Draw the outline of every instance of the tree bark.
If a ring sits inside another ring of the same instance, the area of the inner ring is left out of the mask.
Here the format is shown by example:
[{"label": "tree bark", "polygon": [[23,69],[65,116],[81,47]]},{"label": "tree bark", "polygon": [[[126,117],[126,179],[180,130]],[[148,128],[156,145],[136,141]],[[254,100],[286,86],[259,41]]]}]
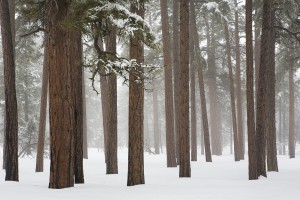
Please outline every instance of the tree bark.
[{"label": "tree bark", "polygon": [[70,32],[60,24],[67,16],[70,10],[71,2],[70,0],[63,0],[61,1],[56,1],[57,4],[50,4],[47,15],[47,25],[49,33],[49,88],[50,132],[50,148],[51,152],[50,161],[50,177],[49,188],[57,189],[61,188],[72,187],[74,186],[74,133],[75,129],[74,126],[75,122],[74,115],[73,94],[71,80],[71,59],[73,59],[70,55],[73,41],[70,40]]},{"label": "tree bark", "polygon": [[288,141],[289,157],[291,158],[295,158],[295,119],[294,120],[295,113],[294,115],[295,105],[294,101],[295,97],[294,90],[294,86],[293,63],[289,68],[288,70],[289,74],[289,130]]},{"label": "tree bark", "polygon": [[107,129],[108,129],[107,125],[108,121],[107,115],[107,111],[108,105],[107,107],[108,102],[108,98],[107,95],[108,91],[107,90],[108,86],[107,81],[107,77],[102,75],[100,75],[100,82],[101,100],[102,112],[103,126],[103,130],[104,148],[105,164],[107,161],[107,137],[108,133]]},{"label": "tree bark", "polygon": [[190,73],[190,78],[191,102],[191,161],[197,161],[197,130],[196,111],[196,106],[195,87],[195,69],[196,69],[193,61],[194,59],[194,48],[192,48],[192,42],[191,40],[190,51],[191,58]]},{"label": "tree bark", "polygon": [[[283,143],[282,145],[283,155],[286,155],[286,131],[284,131],[282,135],[282,139]],[[283,130],[287,130],[286,117],[286,110],[284,106],[283,109],[283,114],[282,112],[283,120],[282,118],[283,122],[282,122],[283,124]]]},{"label": "tree bark", "polygon": [[179,172],[179,177],[191,177],[190,158],[190,145],[189,122],[189,0],[180,0],[180,59],[180,66],[179,70],[180,74],[180,86],[179,91],[180,113],[179,111],[180,119],[180,127],[179,131],[180,135],[180,147],[179,149],[180,153],[180,157],[179,161],[180,165]]},{"label": "tree bark", "polygon": [[227,22],[228,24],[228,22],[224,20],[224,26],[226,41],[226,50],[228,67],[229,71],[230,89],[231,108],[232,120],[232,125],[234,140],[234,155],[235,161],[240,161],[240,148],[237,130],[236,116],[235,99],[234,88],[234,84],[232,68],[231,56],[230,43],[229,32]]},{"label": "tree bark", "polygon": [[[117,115],[117,78],[115,74],[112,74],[108,76],[107,87],[108,85],[107,96],[108,99],[107,104],[107,119],[108,117],[107,124],[107,142],[106,157],[107,155],[106,164],[106,174],[118,174],[118,160],[117,153],[118,147],[118,143],[117,122],[118,124]],[[112,55],[116,55],[116,31],[115,27],[111,27],[111,31],[107,39],[107,51],[111,53]]]},{"label": "tree bark", "polygon": [[175,133],[174,128],[174,113],[173,85],[172,81],[173,77],[172,71],[171,54],[171,48],[170,39],[168,13],[167,1],[163,0],[160,0],[161,11],[162,31],[163,43],[164,65],[164,73],[165,93],[165,97],[166,127],[166,139],[167,161],[167,167],[177,167],[176,160],[175,142],[174,133]]},{"label": "tree bark", "polygon": [[144,114],[144,145],[146,150],[150,153],[149,149],[151,149],[150,139],[149,128],[148,114],[147,107],[146,108],[144,104],[145,109]]},{"label": "tree bark", "polygon": [[244,145],[243,118],[242,98],[241,79],[241,69],[240,63],[241,61],[240,54],[239,27],[239,19],[238,8],[237,10],[238,5],[237,0],[235,0],[235,8],[236,6],[235,13],[235,42],[236,62],[236,77],[237,101],[237,131],[238,135],[239,151],[239,158],[240,160],[244,160]]},{"label": "tree bark", "polygon": [[[143,133],[144,109],[144,83],[143,79],[138,80],[138,74],[142,73],[143,71],[141,64],[144,62],[144,48],[142,42],[134,37],[130,37],[130,59],[134,59],[137,61],[137,65],[132,67],[130,71],[129,80],[129,134],[128,157],[128,171],[127,186],[132,186],[145,183],[144,174],[144,142],[143,144],[144,137]],[[138,3],[134,1],[130,1],[130,11],[144,18],[145,9],[143,0]]]},{"label": "tree bark", "polygon": [[179,67],[180,62],[179,51],[180,47],[179,28],[179,0],[173,0],[173,59],[174,87],[174,113],[175,131],[176,145],[176,149],[177,165],[179,165],[180,153],[179,143],[180,139],[179,140],[180,120],[180,115],[179,117],[180,110],[179,93],[180,82]]},{"label": "tree bark", "polygon": [[27,156],[31,155],[31,146],[32,130],[28,130],[30,129],[29,118],[29,101],[27,91],[26,91],[28,87],[28,73],[29,72],[25,71],[24,76],[24,89],[25,87],[24,94],[24,108],[24,121],[26,125],[26,130],[25,130],[27,138],[26,139],[26,145],[24,151],[24,152]]},{"label": "tree bark", "polygon": [[44,54],[43,72],[42,87],[41,95],[40,112],[39,124],[38,141],[37,148],[36,163],[36,167],[35,171],[38,172],[43,172],[44,164],[44,150],[45,138],[46,118],[47,101],[48,91],[49,71],[49,58],[48,51],[49,49],[47,40],[45,41]]},{"label": "tree bark", "polygon": [[253,85],[254,87],[253,76],[253,55],[252,32],[252,0],[246,0],[246,63],[247,67],[246,71],[246,75],[247,101],[247,121],[248,143],[248,174],[249,180],[255,180],[258,178],[257,173],[257,169],[256,146],[255,126],[254,105],[254,90]]},{"label": "tree bark", "polygon": [[279,111],[279,120],[278,124],[279,128],[278,132],[279,146],[279,155],[283,155],[283,151],[282,148],[283,144],[281,143],[283,143],[282,138],[282,123],[283,125],[282,120],[282,100],[280,97],[279,102],[279,107],[278,105]]},{"label": "tree bark", "polygon": [[276,107],[275,98],[275,84],[276,80],[275,67],[275,26],[274,28],[275,22],[275,12],[272,8],[270,16],[269,41],[270,39],[270,50],[269,61],[270,63],[268,67],[269,69],[268,84],[269,90],[268,94],[269,94],[268,106],[269,126],[267,134],[267,167],[268,171],[274,171],[278,172],[277,154],[276,137],[276,120],[275,105]]},{"label": "tree bark", "polygon": [[[5,168],[6,172],[5,181],[19,181],[18,172],[18,125],[17,102],[16,94],[15,77],[15,70],[14,39],[13,32],[12,28],[14,24],[13,20],[11,20],[9,5],[7,0],[1,0],[0,3],[1,32],[2,38],[3,62],[4,66],[4,77],[5,99],[5,149],[4,153],[5,159]],[[13,11],[10,12],[13,13]]]},{"label": "tree bark", "polygon": [[200,117],[200,128],[201,126],[200,131],[200,136],[201,150],[201,155],[204,155],[204,132],[202,127],[203,127],[202,117]]},{"label": "tree bark", "polygon": [[[221,137],[219,126],[218,114],[217,109],[218,109],[217,96],[216,76],[215,47],[215,41],[214,30],[213,31],[212,29],[210,33],[210,27],[207,20],[204,21],[206,21],[207,33],[206,32],[207,39],[208,63],[208,79],[210,110],[210,120],[211,134],[211,138],[212,154],[215,155],[220,155],[222,154]],[[212,21],[212,26],[213,28],[214,24]]]},{"label": "tree bark", "polygon": [[259,72],[257,100],[256,123],[257,161],[257,168],[258,176],[263,176],[267,177],[266,168],[266,145],[268,134],[268,129],[270,128],[269,108],[268,106],[269,102],[269,89],[268,85],[269,83],[270,69],[269,67],[272,63],[270,56],[272,50],[271,49],[270,31],[272,27],[271,19],[271,15],[273,7],[273,3],[272,0],[264,0],[263,5],[263,12],[262,31],[261,46],[260,65]]},{"label": "tree bark", "polygon": [[82,88],[83,104],[83,157],[84,159],[88,159],[88,144],[87,127],[87,120],[86,103],[86,98],[85,93],[86,95],[85,88],[85,75],[84,68],[82,68]]},{"label": "tree bark", "polygon": [[75,110],[74,115],[75,123],[75,127],[74,134],[75,132],[74,141],[74,167],[75,183],[80,184],[84,183],[83,160],[83,106],[82,83],[82,77],[83,57],[82,40],[80,32],[77,31],[69,35],[71,43],[70,47],[71,51],[70,53],[71,59],[70,58],[71,64],[71,75],[72,73],[71,82],[73,90],[73,104]]},{"label": "tree bark", "polygon": [[[12,36],[12,40],[14,53],[15,53],[15,37],[16,33],[15,28],[15,0],[9,0],[8,3],[9,4],[10,18]],[[3,138],[4,136],[3,143],[3,169],[5,169],[6,161],[6,156],[5,149],[6,149],[5,145],[6,141],[5,143],[6,123],[5,108],[5,102],[4,104],[4,111],[3,115],[4,121],[3,126],[4,124],[3,133]],[[4,97],[5,95],[5,90],[4,92]],[[1,24],[1,19],[0,22]],[[4,77],[3,78],[4,80]]]},{"label": "tree bark", "polygon": [[[107,76],[104,75],[105,73],[104,69],[101,69],[100,78],[100,85],[101,101],[103,125],[103,129],[104,149],[105,163],[107,163],[107,144],[108,126],[108,84],[108,80]],[[103,49],[103,41],[101,40],[100,39],[99,44],[100,48]]]},{"label": "tree bark", "polygon": [[196,53],[195,53],[198,65],[198,80],[199,84],[201,109],[203,134],[205,151],[206,162],[212,162],[211,150],[210,143],[209,127],[208,123],[207,110],[206,104],[205,89],[204,85],[203,68],[204,63],[202,58],[200,54],[200,43],[198,33],[196,27],[196,16],[194,3],[192,0],[191,7],[191,16],[192,20],[191,21],[193,29],[192,36],[193,34],[193,39],[195,46]]},{"label": "tree bark", "polygon": [[158,113],[158,102],[157,95],[158,91],[156,80],[153,80],[153,118],[154,142],[154,148],[155,154],[160,154],[160,134],[159,127],[158,122],[159,124]]},{"label": "tree bark", "polygon": [[260,63],[261,45],[261,15],[259,12],[259,11],[261,8],[261,1],[256,0],[254,4],[255,14],[254,20],[255,24],[255,30],[254,28],[255,36],[254,40],[255,42],[254,50],[255,68],[255,102],[257,102],[258,95],[259,81],[259,71]]}]

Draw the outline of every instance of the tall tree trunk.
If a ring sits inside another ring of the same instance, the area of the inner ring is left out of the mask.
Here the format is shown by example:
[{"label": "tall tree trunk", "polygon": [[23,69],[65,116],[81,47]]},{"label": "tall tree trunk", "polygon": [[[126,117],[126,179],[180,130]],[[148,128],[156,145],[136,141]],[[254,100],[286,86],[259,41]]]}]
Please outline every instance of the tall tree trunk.
[{"label": "tall tree trunk", "polygon": [[194,46],[191,39],[190,46],[190,53],[191,57],[190,72],[190,78],[191,102],[191,161],[197,161],[197,130],[196,111],[196,106],[195,87],[195,62],[193,62],[194,60]]},{"label": "tall tree trunk", "polygon": [[72,75],[71,81],[73,92],[73,104],[75,110],[74,115],[75,123],[75,127],[74,134],[75,132],[74,141],[74,167],[75,183],[79,184],[84,183],[83,162],[83,106],[82,83],[82,75],[83,59],[83,55],[82,42],[81,33],[77,31],[69,35],[72,41],[70,46],[72,51],[70,53],[72,59],[70,59],[71,63],[71,77]]},{"label": "tall tree trunk", "polygon": [[[294,98],[295,100],[294,90],[294,86],[293,63],[289,68],[288,70],[289,74],[289,130],[288,141],[289,157],[291,158],[295,158],[295,121],[294,117],[295,115],[294,113],[295,107]],[[284,130],[286,130],[285,128]]]},{"label": "tall tree trunk", "polygon": [[25,130],[27,137],[26,145],[24,151],[27,156],[30,155],[31,155],[31,144],[32,132],[33,131],[29,130],[30,125],[29,124],[29,101],[27,92],[28,84],[28,75],[27,71],[25,71],[24,76],[24,86],[25,90],[23,96],[24,94],[24,119],[26,126],[26,130]]},{"label": "tall tree trunk", "polygon": [[[17,102],[16,96],[15,75],[15,70],[14,39],[12,27],[14,26],[14,20],[11,20],[10,10],[9,5],[7,0],[1,0],[0,3],[1,32],[2,38],[3,62],[4,64],[4,77],[5,99],[5,149],[4,153],[5,159],[5,168],[6,172],[5,181],[19,181],[18,172],[18,125]],[[11,13],[15,13],[12,11],[11,9]]]},{"label": "tall tree trunk", "polygon": [[[103,136],[104,142],[103,140],[104,146],[103,144],[104,148],[105,163],[107,163],[107,144],[108,126],[108,82],[107,84],[108,80],[107,76],[105,76],[105,70],[103,69],[101,69],[100,76],[100,85],[101,101],[103,125]],[[103,50],[103,43],[102,39],[103,39],[102,37],[99,41],[99,45],[102,50]]]},{"label": "tall tree trunk", "polygon": [[144,122],[144,143],[146,144],[144,144],[146,151],[148,151],[150,153],[149,149],[150,151],[151,147],[150,149],[151,146],[150,141],[149,127],[148,114],[147,107],[145,107]]},{"label": "tall tree trunk", "polygon": [[253,55],[252,32],[252,0],[246,0],[246,60],[247,68],[246,73],[247,81],[246,79],[247,97],[247,121],[248,143],[248,174],[249,180],[254,180],[258,178],[257,173],[257,169],[256,146],[255,126],[254,105],[254,91],[253,87],[254,85],[253,76],[254,76],[253,71]]},{"label": "tall tree trunk", "polygon": [[190,145],[189,122],[189,0],[180,0],[180,59],[180,88],[179,92],[180,108],[180,113],[179,111],[180,119],[180,127],[179,131],[180,135],[180,157],[179,161],[180,165],[179,172],[179,177],[191,177],[190,158]]},{"label": "tall tree trunk", "polygon": [[282,148],[282,142],[283,144],[282,137],[282,100],[280,97],[279,102],[279,107],[278,105],[279,109],[279,120],[278,124],[279,128],[278,132],[279,148],[279,155],[283,155]]},{"label": "tall tree trunk", "polygon": [[224,26],[226,41],[226,50],[228,67],[229,71],[230,89],[231,108],[232,118],[232,124],[234,140],[234,155],[235,161],[239,161],[240,159],[240,148],[237,130],[236,116],[235,99],[234,88],[234,84],[232,68],[231,56],[230,43],[229,32],[227,22],[228,24],[228,22],[224,20]]},{"label": "tall tree trunk", "polygon": [[48,51],[49,49],[47,40],[45,41],[44,54],[43,72],[42,85],[41,97],[40,110],[39,126],[38,139],[37,149],[36,162],[36,167],[35,171],[38,172],[43,172],[44,160],[44,151],[45,137],[46,119],[46,115],[48,90],[49,70],[49,62]]},{"label": "tall tree trunk", "polygon": [[85,75],[84,68],[82,68],[82,88],[83,104],[83,157],[84,159],[88,159],[88,144],[87,127],[87,120],[86,103],[86,98],[85,93],[86,95],[85,88]]},{"label": "tall tree trunk", "polygon": [[165,97],[166,127],[166,139],[167,161],[167,167],[177,167],[176,160],[175,142],[174,133],[175,133],[174,128],[174,113],[173,85],[172,81],[173,77],[172,71],[171,54],[171,48],[170,39],[168,13],[167,1],[163,0],[160,0],[161,11],[162,31],[163,43],[164,65],[164,73],[165,93]]},{"label": "tall tree trunk", "polygon": [[158,91],[156,80],[154,80],[153,83],[153,120],[154,140],[154,144],[155,154],[160,154],[160,135],[158,121],[158,102],[157,95]]},{"label": "tall tree trunk", "polygon": [[269,96],[268,101],[268,108],[269,128],[267,128],[267,167],[268,171],[274,171],[278,172],[277,154],[276,139],[276,120],[275,105],[276,107],[275,98],[275,84],[276,80],[275,67],[275,26],[274,28],[275,22],[275,11],[271,9],[270,20],[269,36],[270,44],[270,51],[269,60],[270,64],[268,66],[269,70],[268,83],[269,90],[268,92]]},{"label": "tall tree trunk", "polygon": [[[208,79],[210,110],[210,120],[211,134],[211,138],[212,154],[215,155],[220,155],[222,154],[221,143],[220,145],[221,137],[219,128],[218,113],[217,111],[218,107],[216,92],[217,88],[216,83],[216,72],[215,51],[215,44],[214,46],[215,41],[214,30],[213,31],[212,29],[210,33],[210,27],[207,20],[205,20],[206,22],[207,34],[206,32],[207,37],[208,55]],[[214,25],[214,23],[212,23],[212,28]]]},{"label": "tall tree trunk", "polygon": [[[6,128],[6,121],[5,114],[6,116],[5,111],[5,106],[4,104],[3,113],[3,158],[2,169],[5,170],[6,160],[6,151],[5,153],[6,145],[6,141],[5,136],[6,138],[6,133],[5,128],[6,130],[5,126]],[[4,83],[3,84],[4,86]]]},{"label": "tall tree trunk", "polygon": [[240,64],[241,60],[240,58],[240,54],[239,27],[239,22],[238,5],[237,0],[235,0],[235,8],[236,6],[235,13],[235,42],[236,62],[236,79],[237,99],[237,131],[238,135],[239,151],[239,158],[240,160],[244,160],[244,146],[243,119],[242,97],[241,80],[241,68]]},{"label": "tall tree trunk", "polygon": [[205,89],[204,85],[203,68],[204,63],[206,63],[201,56],[199,36],[196,27],[196,19],[195,6],[193,1],[192,0],[191,7],[191,16],[192,20],[191,21],[193,29],[192,33],[196,51],[195,53],[198,65],[198,80],[199,84],[201,109],[203,134],[205,151],[206,162],[212,162],[211,150],[210,143],[209,127],[208,123],[207,110],[206,104]]},{"label": "tall tree trunk", "polygon": [[69,0],[63,0],[61,1],[56,1],[57,4],[50,4],[47,15],[47,25],[49,33],[49,95],[50,125],[50,148],[51,152],[50,161],[50,177],[49,188],[54,188],[54,189],[70,187],[74,187],[74,123],[75,125],[72,88],[71,79],[71,68],[73,67],[69,61],[74,58],[71,57],[69,53],[72,49],[71,43],[75,41],[70,40],[70,32],[60,24],[64,21],[69,12],[71,1]]},{"label": "tall tree trunk", "polygon": [[179,51],[180,47],[179,28],[179,0],[173,0],[173,59],[174,87],[174,115],[175,129],[176,145],[176,149],[177,165],[179,165],[180,154],[179,145],[180,140],[179,139],[180,121],[180,117],[179,115],[180,111],[179,92],[180,81],[179,68],[180,62]]},{"label": "tall tree trunk", "polygon": [[[143,43],[135,37],[130,37],[130,59],[134,59],[137,61],[137,65],[132,67],[130,71],[129,80],[129,134],[128,157],[128,171],[127,186],[132,186],[145,183],[144,174],[144,142],[143,144],[144,137],[143,133],[144,109],[144,84],[143,80],[138,80],[138,74],[143,73],[143,70],[141,65],[144,61],[144,50]],[[145,9],[144,6],[144,1],[136,2],[132,0],[130,3],[130,11],[144,18]]]},{"label": "tall tree trunk", "polygon": [[200,117],[200,126],[199,124],[200,128],[200,136],[201,150],[201,155],[204,155],[204,132],[202,127],[203,127],[202,117]]},{"label": "tall tree trunk", "polygon": [[232,125],[233,127],[232,123],[229,122],[230,130],[230,153],[232,156],[233,152],[233,129]]},{"label": "tall tree trunk", "polygon": [[107,124],[108,118],[107,113],[108,105],[107,107],[108,102],[108,98],[107,95],[108,91],[107,77],[103,75],[100,74],[100,82],[101,100],[102,114],[103,124],[104,148],[105,164],[107,161],[107,141],[108,129]]},{"label": "tall tree trunk", "polygon": [[282,118],[283,122],[283,129],[284,131],[282,135],[282,139],[283,143],[282,145],[283,151],[283,155],[286,155],[286,131],[284,130],[287,130],[286,117],[286,111],[285,107],[283,107],[283,111],[282,116],[283,114],[283,120]]},{"label": "tall tree trunk", "polygon": [[257,168],[258,176],[267,176],[266,169],[266,141],[268,137],[268,131],[270,122],[269,113],[269,93],[270,87],[268,86],[270,79],[269,80],[270,74],[270,67],[269,67],[272,63],[270,56],[272,52],[271,42],[270,37],[270,31],[272,30],[271,15],[272,17],[273,4],[272,0],[264,0],[263,5],[263,13],[261,45],[260,65],[259,72],[257,100],[256,122],[256,126],[257,158]]},{"label": "tall tree trunk", "polygon": [[[107,84],[108,86],[107,97],[108,97],[107,106],[108,106],[107,111],[108,111],[107,116],[108,120],[107,121],[107,144],[106,155],[107,157],[106,162],[106,174],[118,174],[118,164],[117,149],[118,149],[117,126],[117,78],[115,74],[112,74],[108,76],[108,80]],[[111,27],[111,31],[107,39],[107,51],[111,53],[112,55],[116,55],[116,31],[115,27]]]},{"label": "tall tree trunk", "polygon": [[[164,144],[163,143],[162,136],[161,125],[160,121],[158,121],[159,133],[159,138],[160,152],[161,153],[163,154],[164,153],[163,149],[163,145],[166,145]],[[160,115],[158,115],[159,120],[160,119]],[[159,109],[161,109],[160,107]]]},{"label": "tall tree trunk", "polygon": [[256,0],[255,2],[254,0],[255,18],[254,16],[255,28],[254,30],[255,34],[255,39],[254,37],[255,44],[254,48],[255,68],[255,97],[256,103],[258,99],[257,95],[258,97],[259,79],[259,71],[260,63],[261,45],[261,15],[259,12],[261,8],[261,1]]},{"label": "tall tree trunk", "polygon": [[[16,33],[15,28],[15,0],[10,0],[8,1],[9,7],[11,29],[12,38],[13,48],[14,54],[15,52],[15,37]],[[3,143],[3,169],[5,169],[6,161],[6,156],[5,149],[6,149],[5,145],[6,143],[5,139],[6,129],[5,131],[6,123],[5,107],[5,103],[4,102],[4,107],[3,120],[4,118],[3,127],[4,125],[3,132],[3,138],[4,136]],[[4,97],[5,95],[5,90],[4,92]],[[1,24],[1,19],[0,22]]]}]

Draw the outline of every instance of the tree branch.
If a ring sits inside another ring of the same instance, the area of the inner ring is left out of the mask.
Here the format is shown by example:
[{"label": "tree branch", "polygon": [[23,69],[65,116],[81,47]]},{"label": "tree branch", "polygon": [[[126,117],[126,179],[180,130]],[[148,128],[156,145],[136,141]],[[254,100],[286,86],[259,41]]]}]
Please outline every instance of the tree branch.
[{"label": "tree branch", "polygon": [[274,27],[284,31],[291,35],[292,36],[294,36],[296,40],[298,40],[300,43],[300,32],[293,32],[289,30],[288,29],[281,26],[274,26]]},{"label": "tree branch", "polygon": [[40,27],[28,33],[24,34],[20,36],[21,38],[26,37],[39,32],[43,32],[47,33],[47,30],[43,28]]}]

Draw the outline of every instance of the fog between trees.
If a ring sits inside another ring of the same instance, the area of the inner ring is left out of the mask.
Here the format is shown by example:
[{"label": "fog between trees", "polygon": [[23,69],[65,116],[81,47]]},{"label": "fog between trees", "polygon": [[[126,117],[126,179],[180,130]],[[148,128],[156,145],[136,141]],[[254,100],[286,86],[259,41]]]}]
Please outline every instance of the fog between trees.
[{"label": "fog between trees", "polygon": [[118,174],[118,149],[128,149],[128,186],[147,183],[144,177],[144,154],[167,154],[166,167],[179,167],[179,177],[192,177],[191,161],[197,161],[198,157],[205,156],[206,162],[213,162],[213,157],[231,153],[233,161],[249,162],[249,180],[256,179],[260,176],[267,176],[267,171],[281,171],[276,159],[279,153],[295,159],[300,133],[299,120],[299,77],[298,68],[300,64],[300,3],[296,0],[278,1],[274,0],[252,1],[223,0],[207,1],[188,0],[158,1],[135,0],[127,1],[79,1],[63,0],[27,1],[19,0],[13,1],[1,0],[1,38],[2,42],[0,66],[1,80],[1,143],[3,147],[3,167],[6,171],[6,180],[17,181],[23,177],[18,172],[18,158],[27,157],[36,158],[36,172],[42,172],[44,157],[51,160],[49,188],[60,188],[73,187],[75,183],[84,183],[84,170],[83,159],[88,159],[88,148],[96,148],[104,154],[107,174]]}]

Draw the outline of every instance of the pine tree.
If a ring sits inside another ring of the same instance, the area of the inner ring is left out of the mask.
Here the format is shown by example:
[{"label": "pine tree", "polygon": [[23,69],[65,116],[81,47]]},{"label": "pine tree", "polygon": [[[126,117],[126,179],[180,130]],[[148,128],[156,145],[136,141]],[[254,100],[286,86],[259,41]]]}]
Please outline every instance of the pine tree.
[{"label": "pine tree", "polygon": [[73,49],[72,41],[74,42],[70,36],[71,32],[61,24],[67,17],[70,11],[71,1],[69,0],[65,0],[61,1],[57,1],[57,4],[49,4],[47,16],[47,23],[49,38],[48,40],[49,44],[49,104],[50,124],[50,148],[51,152],[50,161],[50,175],[49,188],[57,189],[61,188],[72,187],[74,186],[74,143],[75,119],[74,119],[73,90],[71,82],[71,69],[73,66],[67,61],[75,58],[70,53]]},{"label": "pine tree", "polygon": [[257,179],[257,170],[256,147],[255,127],[254,106],[254,90],[253,85],[254,87],[253,78],[253,56],[252,33],[252,0],[247,0],[246,3],[246,57],[247,69],[246,73],[247,79],[246,85],[247,89],[247,121],[248,143],[248,153],[249,161],[248,167],[249,173],[249,180],[253,180]]},{"label": "pine tree", "polygon": [[179,96],[180,104],[180,110],[179,114],[180,118],[179,141],[180,141],[179,146],[180,157],[179,161],[180,165],[179,172],[179,177],[191,177],[190,158],[190,144],[189,121],[189,0],[180,0],[180,59],[180,80]]},{"label": "pine tree", "polygon": [[166,125],[166,139],[167,161],[167,167],[175,167],[177,166],[176,162],[175,139],[174,135],[175,131],[174,126],[174,119],[173,86],[173,78],[171,62],[171,49],[169,27],[168,16],[167,1],[163,0],[160,0],[161,11],[162,29],[163,45],[164,63],[164,67],[165,95]]},{"label": "pine tree", "polygon": [[5,155],[5,167],[6,173],[5,180],[10,181],[19,181],[18,166],[18,125],[17,102],[16,94],[15,75],[15,61],[13,36],[12,25],[15,24],[11,22],[10,12],[9,5],[7,0],[1,0],[0,3],[1,34],[2,36],[2,45],[3,53],[4,69],[5,101]]},{"label": "pine tree", "polygon": [[[142,64],[144,60],[144,48],[142,42],[137,38],[133,37],[130,38],[130,59],[136,59],[137,64],[130,69],[129,82],[129,134],[128,157],[128,171],[127,186],[132,186],[145,183],[144,172],[144,137],[143,133],[144,111],[144,79],[138,75],[143,71],[141,64]],[[135,13],[143,18],[145,10],[144,5],[144,0],[137,1],[133,0],[130,3],[130,12]]]},{"label": "pine tree", "polygon": [[44,49],[44,61],[43,65],[42,86],[41,96],[40,109],[40,117],[38,133],[37,156],[36,154],[36,167],[35,171],[38,172],[43,172],[44,166],[44,153],[45,139],[46,119],[47,98],[48,94],[48,88],[49,72],[49,68],[48,45],[47,40]]}]

